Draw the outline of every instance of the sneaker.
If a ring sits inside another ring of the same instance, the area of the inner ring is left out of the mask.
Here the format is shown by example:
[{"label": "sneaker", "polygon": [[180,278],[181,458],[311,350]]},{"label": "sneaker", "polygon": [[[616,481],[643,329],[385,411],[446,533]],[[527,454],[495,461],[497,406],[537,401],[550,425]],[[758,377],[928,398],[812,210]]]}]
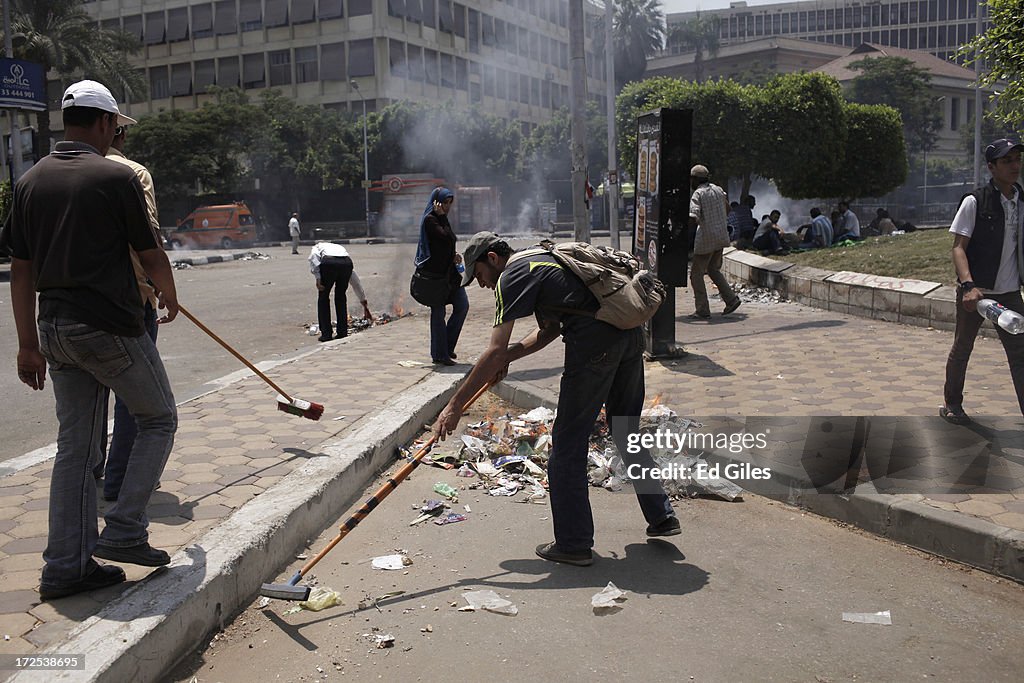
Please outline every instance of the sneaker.
[{"label": "sneaker", "polygon": [[971,423],[971,418],[965,412],[961,406],[949,406],[943,405],[939,410],[939,415],[948,422],[955,425],[965,425]]},{"label": "sneaker", "polygon": [[701,320],[709,320],[712,316],[709,314],[701,314],[695,312],[687,316],[688,319]]},{"label": "sneaker", "polygon": [[535,551],[538,556],[546,560],[580,566],[589,566],[594,562],[591,550],[569,552],[563,551],[557,548],[556,543],[552,542],[537,546]]},{"label": "sneaker", "polygon": [[727,305],[723,311],[723,315],[727,315],[731,313],[737,309],[741,304],[742,300],[737,297],[732,303]]},{"label": "sneaker", "polygon": [[154,548],[147,543],[129,547],[116,547],[97,545],[92,556],[115,562],[133,564],[144,566],[163,566],[170,563],[170,555],[164,551]]},{"label": "sneaker", "polygon": [[661,537],[679,535],[681,532],[680,522],[676,516],[670,515],[656,525],[648,525],[646,532],[647,536],[652,537]]},{"label": "sneaker", "polygon": [[39,592],[41,600],[48,601],[57,599],[88,591],[95,590],[126,581],[125,571],[119,567],[108,565],[101,565],[97,564],[95,569],[84,578],[70,584],[58,587],[49,587],[45,585],[40,585]]}]

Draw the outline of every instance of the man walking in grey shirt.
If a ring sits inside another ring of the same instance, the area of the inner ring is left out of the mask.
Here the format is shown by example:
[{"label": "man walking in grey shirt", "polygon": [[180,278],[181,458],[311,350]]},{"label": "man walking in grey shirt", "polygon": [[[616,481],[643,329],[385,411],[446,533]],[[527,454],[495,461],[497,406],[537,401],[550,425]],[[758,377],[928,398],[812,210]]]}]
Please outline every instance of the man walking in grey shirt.
[{"label": "man walking in grey shirt", "polygon": [[725,304],[723,316],[737,310],[741,302],[740,298],[735,294],[721,271],[723,260],[723,249],[730,244],[727,217],[729,206],[727,197],[722,188],[709,182],[709,171],[704,165],[696,165],[691,170],[691,183],[692,193],[689,212],[691,229],[696,228],[693,259],[691,263],[690,282],[694,292],[695,311],[689,318],[706,320],[711,318],[710,307],[704,279],[705,274],[714,282]]}]

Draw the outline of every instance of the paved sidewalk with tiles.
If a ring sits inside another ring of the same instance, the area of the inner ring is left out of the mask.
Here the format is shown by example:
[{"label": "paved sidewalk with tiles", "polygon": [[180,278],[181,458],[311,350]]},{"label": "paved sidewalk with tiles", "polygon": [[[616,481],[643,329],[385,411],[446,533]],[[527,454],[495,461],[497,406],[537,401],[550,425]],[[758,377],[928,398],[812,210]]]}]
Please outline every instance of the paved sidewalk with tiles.
[{"label": "paved sidewalk with tiles", "polygon": [[[685,416],[934,415],[941,401],[941,382],[951,334],[822,311],[795,304],[746,303],[727,319],[720,316],[721,302],[713,298],[711,322],[685,320],[693,305],[690,290],[679,290],[677,338],[691,354],[683,359],[648,364],[647,392]],[[468,364],[436,370],[430,365],[401,367],[399,361],[427,361],[427,318],[426,312],[319,347],[307,355],[277,366],[268,375],[295,396],[323,403],[327,410],[319,423],[288,416],[276,410],[274,392],[252,376],[180,405],[177,441],[150,507],[152,544],[173,553],[187,546],[316,452],[319,445],[338,436],[432,372],[465,373]],[[52,464],[46,461],[0,479],[0,631],[10,638],[0,642],[0,652],[29,653],[51,645],[152,570],[128,565],[129,583],[47,604],[39,602],[37,591],[46,534],[48,483]],[[1000,416],[1022,424],[1001,346],[997,340],[979,339],[968,378],[966,407],[972,414]],[[933,507],[977,517],[1011,529],[1024,530],[1024,495],[916,496]],[[543,394],[554,395],[561,371],[561,344],[557,343],[516,365],[508,377]],[[493,304],[491,292],[472,288],[470,314],[459,348],[460,359],[474,359],[486,345]],[[519,336],[528,332],[533,319],[524,321]]]}]

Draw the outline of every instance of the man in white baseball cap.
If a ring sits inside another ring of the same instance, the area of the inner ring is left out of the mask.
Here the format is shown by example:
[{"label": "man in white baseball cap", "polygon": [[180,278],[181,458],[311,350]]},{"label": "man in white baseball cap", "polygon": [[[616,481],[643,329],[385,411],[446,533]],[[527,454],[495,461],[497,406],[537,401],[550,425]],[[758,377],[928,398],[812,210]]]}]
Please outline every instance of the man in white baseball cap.
[{"label": "man in white baseball cap", "polygon": [[71,107],[89,107],[116,114],[118,126],[133,125],[138,121],[121,113],[113,96],[107,87],[98,82],[90,80],[83,80],[73,84],[66,89],[62,99],[62,110]]}]

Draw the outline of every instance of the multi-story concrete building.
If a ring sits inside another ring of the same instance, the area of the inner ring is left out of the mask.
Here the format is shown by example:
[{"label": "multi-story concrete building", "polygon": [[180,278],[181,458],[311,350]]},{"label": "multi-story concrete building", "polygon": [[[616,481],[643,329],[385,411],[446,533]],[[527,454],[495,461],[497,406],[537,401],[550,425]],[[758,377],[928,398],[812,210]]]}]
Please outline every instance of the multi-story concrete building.
[{"label": "multi-story concrete building", "polygon": [[[985,5],[972,0],[803,0],[767,5],[749,6],[743,1],[733,2],[725,9],[669,14],[666,19],[669,27],[687,22],[698,16],[719,18],[719,39],[722,46],[773,36],[787,36],[811,41],[855,47],[865,42],[913,50],[927,51],[943,60],[953,59],[959,46],[971,40],[977,33],[978,11],[982,11],[982,32],[987,27],[984,21]],[[666,51],[672,55],[685,51],[677,41],[670,41]]]},{"label": "multi-story concrete building", "polygon": [[[144,46],[134,61],[149,83],[149,98],[128,103],[133,117],[162,110],[193,109],[210,97],[207,86],[238,87],[253,93],[272,87],[301,103],[361,111],[363,97],[370,112],[396,100],[452,101],[521,122],[526,128],[548,119],[552,111],[569,103],[570,64],[567,3],[554,0],[162,0],[101,0],[86,4],[101,26],[120,28],[138,37]],[[604,107],[604,65],[602,55],[590,51],[591,21],[587,20],[587,64],[589,96]],[[62,83],[53,83],[50,102],[58,102]],[[592,15],[604,11],[587,2],[585,11]],[[59,112],[54,113],[54,128],[60,130]]]}]

